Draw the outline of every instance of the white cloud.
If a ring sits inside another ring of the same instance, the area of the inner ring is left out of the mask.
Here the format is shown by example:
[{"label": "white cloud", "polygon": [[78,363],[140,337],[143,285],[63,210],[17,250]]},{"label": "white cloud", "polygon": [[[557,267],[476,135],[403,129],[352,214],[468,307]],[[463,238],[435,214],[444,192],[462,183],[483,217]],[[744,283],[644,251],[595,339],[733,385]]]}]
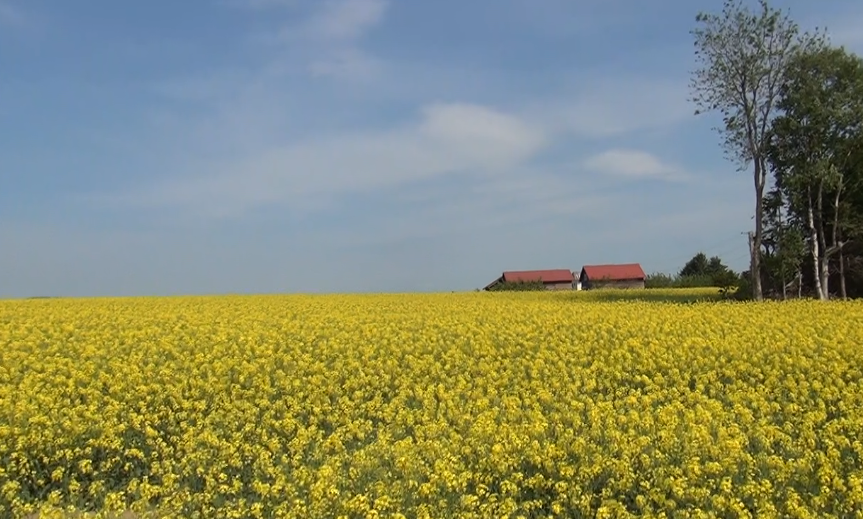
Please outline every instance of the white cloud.
[{"label": "white cloud", "polygon": [[[360,194],[423,182],[446,175],[469,174],[472,178],[517,172],[532,177],[520,194],[551,188],[536,185],[536,178],[546,178],[526,171],[547,147],[572,140],[571,128],[556,123],[551,104],[509,107],[506,111],[474,103],[438,102],[422,104],[415,120],[381,127],[355,126],[349,131],[332,131],[343,126],[336,119],[309,132],[303,113],[313,118],[312,125],[343,110],[335,107],[333,114],[318,112],[328,105],[314,106],[285,93],[278,77],[236,74],[211,81],[184,81],[169,83],[163,90],[182,99],[193,98],[210,105],[213,113],[203,118],[174,116],[169,141],[178,154],[165,159],[165,166],[157,169],[170,177],[109,200],[124,205],[172,207],[202,218],[232,217],[271,205],[299,215],[328,208],[344,194]],[[682,171],[648,154],[624,149],[613,149],[563,170],[580,172],[579,184],[587,179],[620,185],[614,178],[648,177],[681,181]],[[595,101],[594,110],[614,112],[621,92],[610,92],[604,99],[593,85],[612,83],[600,80],[575,92],[576,99],[584,95]],[[620,133],[671,124],[671,120],[639,119],[640,115],[620,112],[616,128]],[[579,153],[574,151],[559,160],[570,166]],[[556,104],[566,107],[577,104],[558,97]],[[605,174],[585,177],[586,169]],[[565,199],[547,206],[567,206]],[[566,197],[578,197],[582,193],[569,193]],[[486,196],[479,190],[473,199]]]},{"label": "white cloud", "polygon": [[168,181],[143,194],[125,195],[113,201],[123,204],[171,205],[214,216],[232,215],[267,204],[282,203],[301,211],[317,207],[339,193],[360,192],[400,185],[445,174],[497,174],[522,165],[547,144],[547,135],[514,116],[492,108],[468,104],[431,104],[421,111],[422,118],[413,124],[377,132],[353,133],[304,141],[258,150],[228,164],[205,163],[201,174]]},{"label": "white cloud", "polygon": [[546,142],[546,137],[540,129],[531,126],[514,116],[481,106],[472,104],[449,104],[439,103],[426,106],[423,110],[424,120],[420,128],[421,135],[431,143],[454,158],[461,158],[466,163],[485,168],[503,168],[523,161],[543,147]]},{"label": "white cloud", "polygon": [[590,170],[600,173],[631,178],[650,178],[666,180],[682,180],[687,178],[685,172],[679,167],[665,163],[657,157],[649,153],[643,151],[624,149],[611,149],[593,156],[584,161],[584,166]]},{"label": "white cloud", "polygon": [[[289,64],[278,59],[259,71],[233,71],[165,82],[159,86],[160,92],[181,101],[197,101],[205,110],[205,116],[168,113],[164,145],[173,152],[156,171],[164,177],[133,192],[108,197],[113,204],[177,208],[202,217],[230,217],[273,204],[299,214],[329,206],[342,195],[413,184],[446,175],[495,176],[526,170],[547,146],[579,137],[610,137],[640,130],[671,126],[692,112],[685,100],[685,83],[639,77],[590,79],[549,97],[536,92],[534,100],[504,111],[477,103],[430,102],[433,98],[474,99],[501,82],[477,74],[466,81],[471,86],[481,83],[474,95],[463,95],[456,89],[441,95],[433,82],[465,84],[464,75],[450,70],[424,71],[420,64],[405,68],[396,63],[384,63],[358,47],[360,36],[381,22],[387,7],[385,0],[332,0],[318,5],[318,11],[295,27],[294,35],[303,35],[309,44],[297,47],[313,75],[366,80],[386,71],[373,86],[336,93],[336,98],[303,90]],[[680,172],[652,157],[614,149],[587,162],[594,170],[621,177],[646,176],[674,179]],[[421,107],[416,120],[382,127],[358,126],[367,95],[377,103],[412,103]],[[422,93],[408,96],[422,82]],[[571,164],[576,151],[561,160]],[[346,111],[347,132],[341,114]]]}]

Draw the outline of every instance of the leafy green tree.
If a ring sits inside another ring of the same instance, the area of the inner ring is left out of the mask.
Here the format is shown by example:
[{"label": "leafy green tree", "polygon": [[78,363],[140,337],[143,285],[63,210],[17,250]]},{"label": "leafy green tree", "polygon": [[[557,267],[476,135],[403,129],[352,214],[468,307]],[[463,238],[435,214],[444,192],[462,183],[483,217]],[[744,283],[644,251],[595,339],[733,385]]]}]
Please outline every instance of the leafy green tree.
[{"label": "leafy green tree", "polygon": [[714,256],[709,259],[705,270],[705,274],[712,276],[719,276],[724,274],[729,271],[729,268],[723,264],[721,259],[717,256]]},{"label": "leafy green tree", "polygon": [[739,276],[729,269],[717,255],[709,258],[702,252],[698,252],[693,258],[689,260],[679,272],[678,276],[683,279],[698,279],[702,280],[701,285],[694,284],[691,286],[716,286],[721,287],[735,285]]},{"label": "leafy green tree", "polygon": [[771,132],[774,136],[768,151],[768,159],[778,187],[788,200],[789,208],[803,223],[812,264],[815,293],[822,300],[829,299],[830,266],[837,258],[842,276],[841,285],[844,294],[844,249],[849,238],[859,231],[856,224],[858,211],[848,201],[848,196],[859,183],[860,171],[854,166],[861,142],[861,122],[863,118],[863,60],[841,48],[824,47],[800,52],[789,65],[777,105],[784,113],[772,121]]},{"label": "leafy green tree", "polygon": [[686,263],[679,273],[680,277],[700,276],[706,274],[708,270],[708,264],[709,264],[707,256],[702,252],[698,252],[695,256]]},{"label": "leafy green tree", "polygon": [[788,65],[800,49],[817,45],[819,38],[800,33],[798,25],[791,20],[789,15],[771,7],[766,0],[759,0],[759,9],[752,11],[740,0],[725,0],[721,13],[699,13],[696,18],[697,26],[691,32],[695,41],[697,67],[691,78],[692,101],[697,105],[696,114],[703,112],[720,112],[724,121],[719,129],[727,156],[739,164],[741,170],[752,167],[755,192],[755,230],[751,237],[751,258],[750,265],[754,299],[763,299],[761,284],[761,255],[763,200],[768,171],[767,162],[767,150],[771,135],[771,122],[777,113],[777,103]]}]

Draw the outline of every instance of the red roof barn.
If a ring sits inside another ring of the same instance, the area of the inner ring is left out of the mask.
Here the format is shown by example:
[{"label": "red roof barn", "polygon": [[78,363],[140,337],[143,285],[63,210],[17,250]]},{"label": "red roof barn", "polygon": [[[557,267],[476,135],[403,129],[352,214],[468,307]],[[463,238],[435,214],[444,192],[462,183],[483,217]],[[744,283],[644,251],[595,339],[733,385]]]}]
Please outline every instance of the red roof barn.
[{"label": "red roof barn", "polygon": [[515,271],[506,271],[498,278],[485,287],[484,290],[490,290],[500,283],[506,283],[529,282],[542,281],[546,288],[550,290],[572,290],[575,279],[574,275],[569,269],[553,269],[551,270]]},{"label": "red roof barn", "polygon": [[633,263],[631,264],[591,265],[586,265],[582,268],[579,280],[583,289],[600,288],[645,288],[645,280],[646,276],[640,264]]}]

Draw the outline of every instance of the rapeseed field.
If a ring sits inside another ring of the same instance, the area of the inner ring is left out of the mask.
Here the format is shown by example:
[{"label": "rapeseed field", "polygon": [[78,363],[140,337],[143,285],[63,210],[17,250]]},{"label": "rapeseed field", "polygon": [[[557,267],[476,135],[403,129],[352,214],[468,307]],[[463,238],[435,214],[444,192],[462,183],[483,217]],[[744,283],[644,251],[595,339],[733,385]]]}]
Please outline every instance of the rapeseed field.
[{"label": "rapeseed field", "polygon": [[620,298],[611,293],[484,293],[417,295],[201,297],[0,301],[0,517],[472,518],[563,517],[863,517],[863,304],[856,302],[729,303],[676,301],[674,293],[651,292],[653,301]]}]

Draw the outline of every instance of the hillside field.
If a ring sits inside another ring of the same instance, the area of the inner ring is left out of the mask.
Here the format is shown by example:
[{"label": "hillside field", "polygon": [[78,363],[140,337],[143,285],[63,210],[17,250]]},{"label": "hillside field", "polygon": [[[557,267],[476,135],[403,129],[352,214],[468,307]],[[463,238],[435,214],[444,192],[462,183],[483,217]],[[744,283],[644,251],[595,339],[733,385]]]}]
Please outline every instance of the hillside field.
[{"label": "hillside field", "polygon": [[0,301],[0,517],[121,517],[206,517],[384,518],[651,517],[863,517],[863,302],[695,302],[716,292],[677,291],[286,296],[244,296]]}]

